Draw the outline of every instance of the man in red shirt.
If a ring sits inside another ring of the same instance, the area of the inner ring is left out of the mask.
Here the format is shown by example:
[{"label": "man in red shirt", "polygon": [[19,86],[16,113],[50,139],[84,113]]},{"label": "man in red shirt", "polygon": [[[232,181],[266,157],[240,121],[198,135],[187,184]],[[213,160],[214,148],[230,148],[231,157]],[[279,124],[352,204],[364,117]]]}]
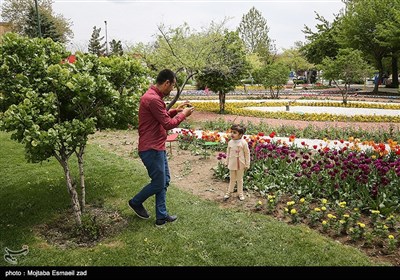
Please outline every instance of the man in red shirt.
[{"label": "man in red shirt", "polygon": [[139,140],[138,149],[139,155],[146,168],[151,179],[150,183],[143,187],[144,188],[129,201],[129,205],[140,218],[145,219],[151,218],[142,203],[150,196],[155,195],[156,222],[156,226],[162,226],[168,222],[172,222],[176,220],[178,216],[170,216],[166,208],[166,193],[170,180],[170,176],[166,152],[166,147],[167,131],[176,127],[187,117],[191,115],[194,110],[190,103],[186,102],[178,106],[177,109],[166,110],[166,106],[163,98],[169,95],[175,86],[176,82],[176,78],[174,72],[168,69],[164,69],[157,75],[156,84],[151,86],[141,98],[139,108]]}]

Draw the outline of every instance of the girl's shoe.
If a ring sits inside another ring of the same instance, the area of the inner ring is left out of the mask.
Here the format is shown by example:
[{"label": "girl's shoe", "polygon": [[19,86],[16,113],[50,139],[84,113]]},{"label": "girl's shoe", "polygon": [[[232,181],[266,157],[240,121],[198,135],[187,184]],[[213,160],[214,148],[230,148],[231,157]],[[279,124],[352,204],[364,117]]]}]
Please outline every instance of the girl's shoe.
[{"label": "girl's shoe", "polygon": [[225,200],[229,199],[230,197],[230,195],[229,194],[225,194],[223,198]]},{"label": "girl's shoe", "polygon": [[245,201],[245,197],[242,195],[240,195],[239,198],[239,200],[243,201],[244,199]]}]

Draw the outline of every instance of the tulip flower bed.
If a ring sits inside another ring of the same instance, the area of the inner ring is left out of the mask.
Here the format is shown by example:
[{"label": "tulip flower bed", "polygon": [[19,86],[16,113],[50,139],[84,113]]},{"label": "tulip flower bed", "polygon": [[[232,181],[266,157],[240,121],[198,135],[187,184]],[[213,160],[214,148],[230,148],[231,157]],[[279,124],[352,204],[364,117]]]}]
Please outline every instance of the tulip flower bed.
[{"label": "tulip flower bed", "polygon": [[[264,194],[280,191],[290,195],[303,196],[311,196],[315,198],[328,197],[332,200],[350,200],[353,206],[365,210],[378,209],[385,214],[389,214],[400,211],[399,201],[400,195],[400,146],[394,141],[389,141],[389,152],[384,144],[373,144],[370,149],[362,150],[356,145],[346,145],[337,149],[322,145],[309,147],[306,142],[302,142],[302,147],[290,145],[285,142],[271,140],[274,136],[273,132],[268,139],[258,136],[250,136],[248,142],[251,153],[251,166],[245,177],[245,184],[247,188],[257,190]],[[219,157],[221,161],[219,168],[223,168],[224,153],[220,153]],[[289,137],[289,142],[294,142],[295,135]],[[219,169],[218,174],[224,174]],[[227,178],[227,174],[221,177]]]},{"label": "tulip flower bed", "polygon": [[[251,152],[251,165],[245,176],[244,188],[259,192],[261,198],[254,207],[258,211],[265,211],[291,223],[304,223],[329,235],[344,238],[348,241],[361,243],[365,246],[379,247],[384,254],[398,253],[400,237],[399,233],[400,225],[400,145],[390,139],[385,143],[376,143],[372,141],[360,141],[351,137],[348,142],[343,140],[334,141],[324,140],[325,144],[311,145],[304,141],[298,144],[295,135],[290,135],[287,140],[278,139],[274,131],[267,136],[262,133],[245,136]],[[229,180],[229,171],[225,165],[227,134],[214,131],[204,131],[200,134],[188,129],[181,129],[179,139],[181,148],[190,149],[195,152],[204,141],[214,141],[221,144],[215,147],[218,152],[218,165],[213,168],[214,176],[221,180]]]}]

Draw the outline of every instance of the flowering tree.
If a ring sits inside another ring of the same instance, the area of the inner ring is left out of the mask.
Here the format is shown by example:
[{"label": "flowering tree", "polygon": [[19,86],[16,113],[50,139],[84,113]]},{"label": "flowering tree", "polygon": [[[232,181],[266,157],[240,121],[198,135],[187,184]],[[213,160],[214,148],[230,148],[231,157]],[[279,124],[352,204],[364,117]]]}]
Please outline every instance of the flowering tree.
[{"label": "flowering tree", "polygon": [[[50,39],[28,39],[12,33],[4,35],[0,51],[1,78],[0,85],[4,99],[2,108],[6,110],[0,117],[0,129],[11,132],[11,138],[24,144],[27,160],[34,163],[43,161],[53,156],[57,159],[64,171],[68,191],[71,197],[73,211],[77,224],[81,225],[81,215],[85,202],[85,189],[83,171],[83,157],[89,134],[95,133],[97,122],[109,123],[115,114],[113,110],[118,96],[105,74],[107,70],[95,55],[77,55],[75,64],[63,63],[61,58],[66,56],[66,50],[59,44],[54,42]],[[79,200],[76,183],[72,176],[69,164],[69,158],[76,153],[78,158],[81,180],[82,196]]]}]

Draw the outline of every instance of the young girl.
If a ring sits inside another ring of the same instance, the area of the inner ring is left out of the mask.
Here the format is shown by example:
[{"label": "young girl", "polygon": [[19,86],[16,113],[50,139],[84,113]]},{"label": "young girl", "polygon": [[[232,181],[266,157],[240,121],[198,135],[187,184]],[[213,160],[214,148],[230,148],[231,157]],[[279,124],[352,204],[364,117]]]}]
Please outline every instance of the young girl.
[{"label": "young girl", "polygon": [[228,143],[227,154],[227,166],[230,171],[230,180],[228,188],[223,200],[229,199],[231,193],[233,192],[235,184],[237,183],[237,189],[239,196],[240,201],[245,199],[243,191],[243,179],[244,173],[250,166],[250,153],[247,141],[242,138],[246,130],[243,126],[237,125],[231,125],[231,139]]}]

